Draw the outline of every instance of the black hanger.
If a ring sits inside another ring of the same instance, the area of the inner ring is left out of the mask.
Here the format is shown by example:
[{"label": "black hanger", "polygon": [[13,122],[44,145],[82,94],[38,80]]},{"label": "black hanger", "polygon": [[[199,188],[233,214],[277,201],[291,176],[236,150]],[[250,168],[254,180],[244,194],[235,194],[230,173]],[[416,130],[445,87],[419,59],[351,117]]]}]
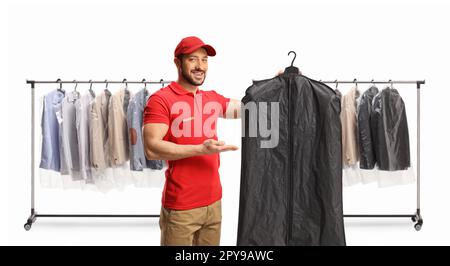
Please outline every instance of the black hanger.
[{"label": "black hanger", "polygon": [[162,84],[162,87],[164,87],[164,83],[163,79],[160,79],[160,83]]},{"label": "black hanger", "polygon": [[62,87],[61,79],[58,78],[56,82],[58,83],[58,81],[60,85],[58,89],[57,90],[62,93],[65,94],[65,91]]},{"label": "black hanger", "polygon": [[145,77],[142,81],[143,84],[144,82],[144,88],[147,89],[147,85]]},{"label": "black hanger", "polygon": [[293,65],[296,58],[296,53],[294,51],[290,51],[288,54],[288,57],[292,52],[294,55],[294,57],[291,63],[291,66],[290,66],[286,68],[285,69],[284,73],[290,73],[299,74],[300,72],[298,68],[294,66]]}]

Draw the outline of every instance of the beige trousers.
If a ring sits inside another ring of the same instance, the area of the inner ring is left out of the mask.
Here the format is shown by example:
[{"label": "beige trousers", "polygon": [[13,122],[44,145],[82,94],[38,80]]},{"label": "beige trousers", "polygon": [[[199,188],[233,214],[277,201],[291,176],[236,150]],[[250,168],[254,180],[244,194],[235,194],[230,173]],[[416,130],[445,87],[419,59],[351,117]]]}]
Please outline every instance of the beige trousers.
[{"label": "beige trousers", "polygon": [[216,246],[220,244],[221,222],[221,200],[218,200],[210,205],[203,207],[186,210],[173,210],[162,207],[159,224],[161,231],[161,245],[164,246],[180,245],[187,246],[201,246],[212,245]]}]

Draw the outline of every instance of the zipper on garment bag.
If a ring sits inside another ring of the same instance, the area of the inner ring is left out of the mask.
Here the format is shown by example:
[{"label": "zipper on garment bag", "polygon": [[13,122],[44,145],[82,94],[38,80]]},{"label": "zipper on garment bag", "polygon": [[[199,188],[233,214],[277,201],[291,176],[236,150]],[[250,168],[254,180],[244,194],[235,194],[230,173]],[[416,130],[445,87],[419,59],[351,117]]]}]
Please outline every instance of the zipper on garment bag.
[{"label": "zipper on garment bag", "polygon": [[291,102],[292,98],[291,79],[290,75],[288,75],[288,131],[289,129],[288,136],[288,145],[289,149],[288,160],[289,167],[288,180],[287,185],[288,183],[287,203],[288,207],[287,212],[287,226],[286,245],[289,245],[290,240],[292,232],[292,211],[293,205],[292,207],[293,189],[293,168],[292,161],[293,157],[292,130],[292,106]]}]

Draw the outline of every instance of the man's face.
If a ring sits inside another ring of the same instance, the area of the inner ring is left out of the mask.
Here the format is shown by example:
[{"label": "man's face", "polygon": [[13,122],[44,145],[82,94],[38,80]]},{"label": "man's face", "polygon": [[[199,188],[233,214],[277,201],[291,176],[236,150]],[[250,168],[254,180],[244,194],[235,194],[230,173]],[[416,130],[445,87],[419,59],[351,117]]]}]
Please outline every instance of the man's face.
[{"label": "man's face", "polygon": [[179,72],[183,77],[186,81],[195,86],[199,86],[203,84],[205,79],[208,68],[208,56],[206,50],[203,48],[201,48],[190,54],[183,55],[180,60],[176,59],[176,62]]}]

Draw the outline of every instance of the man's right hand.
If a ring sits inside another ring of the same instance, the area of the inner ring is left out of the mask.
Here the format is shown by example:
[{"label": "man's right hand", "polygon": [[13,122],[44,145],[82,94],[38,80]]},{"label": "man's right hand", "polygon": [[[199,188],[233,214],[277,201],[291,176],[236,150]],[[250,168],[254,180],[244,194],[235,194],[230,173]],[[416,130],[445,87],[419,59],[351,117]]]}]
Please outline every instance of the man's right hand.
[{"label": "man's right hand", "polygon": [[208,139],[206,140],[205,140],[201,147],[203,155],[204,154],[208,154],[219,153],[227,151],[233,151],[238,150],[238,147],[234,145],[225,145],[225,142],[212,139]]}]

